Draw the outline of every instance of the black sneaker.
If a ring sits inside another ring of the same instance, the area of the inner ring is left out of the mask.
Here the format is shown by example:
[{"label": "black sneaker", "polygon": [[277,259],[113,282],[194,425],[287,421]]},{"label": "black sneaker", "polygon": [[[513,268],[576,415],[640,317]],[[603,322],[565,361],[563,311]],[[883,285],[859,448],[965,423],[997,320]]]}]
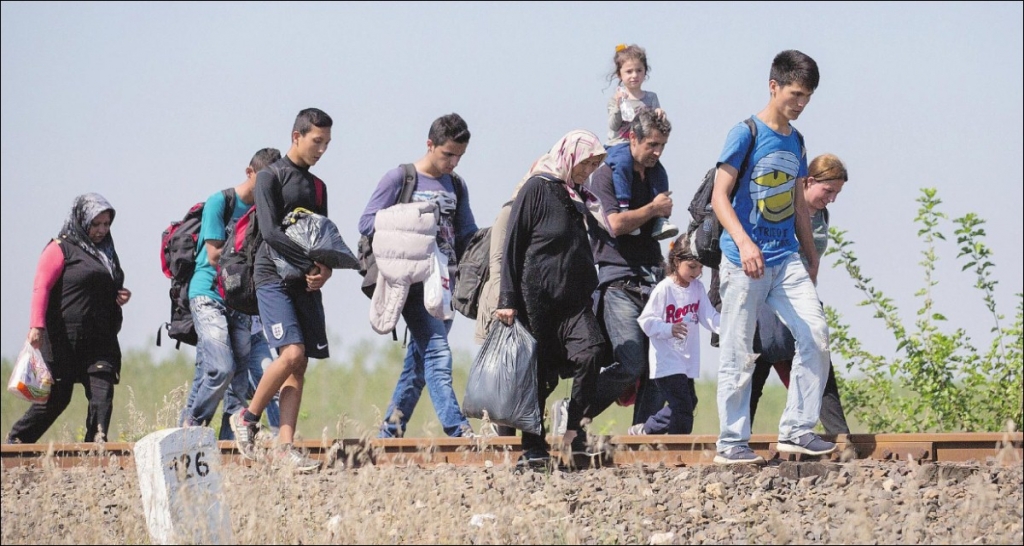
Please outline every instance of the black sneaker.
[{"label": "black sneaker", "polygon": [[529,449],[520,456],[516,466],[519,468],[547,468],[551,462],[550,454],[547,451],[539,449]]},{"label": "black sneaker", "polygon": [[835,451],[837,447],[835,443],[829,442],[822,439],[816,434],[812,432],[807,432],[795,440],[778,441],[777,448],[779,452],[800,454],[818,456],[830,454]]}]

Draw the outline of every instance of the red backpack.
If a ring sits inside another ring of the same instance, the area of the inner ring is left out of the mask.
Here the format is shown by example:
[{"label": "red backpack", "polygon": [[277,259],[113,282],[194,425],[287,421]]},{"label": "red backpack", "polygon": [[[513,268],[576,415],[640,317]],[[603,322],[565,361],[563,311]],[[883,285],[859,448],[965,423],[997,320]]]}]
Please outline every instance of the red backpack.
[{"label": "red backpack", "polygon": [[[190,282],[196,266],[198,239],[205,202],[199,202],[191,207],[180,221],[173,221],[163,232],[161,238],[161,263],[163,274],[172,281],[169,293],[171,304],[171,318],[158,329],[156,345],[160,347],[162,330],[167,330],[168,336],[177,341],[177,349],[183,343],[194,346],[198,342],[190,310],[188,293]],[[225,199],[224,222],[228,225],[234,210],[236,195],[233,187],[221,191]]]}]

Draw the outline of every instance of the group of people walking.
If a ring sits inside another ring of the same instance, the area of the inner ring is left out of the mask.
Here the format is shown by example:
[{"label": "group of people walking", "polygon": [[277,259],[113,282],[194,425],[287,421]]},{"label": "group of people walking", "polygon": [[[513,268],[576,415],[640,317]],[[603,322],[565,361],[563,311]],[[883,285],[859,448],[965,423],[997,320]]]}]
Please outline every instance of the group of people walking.
[{"label": "group of people walking", "polygon": [[[565,408],[563,441],[575,451],[588,451],[587,424],[617,401],[633,400],[632,434],[691,434],[697,399],[694,383],[700,372],[700,326],[721,336],[717,402],[721,426],[716,463],[764,463],[748,446],[752,418],[768,371],[774,367],[789,391],[779,430],[779,450],[814,455],[829,454],[836,446],[813,432],[820,416],[829,434],[848,433],[829,356],[827,324],[815,288],[819,258],[827,242],[828,210],[848,178],[844,164],[830,153],[808,162],[802,137],[792,126],[817,88],[819,76],[815,60],[794,49],[777,54],[770,69],[768,105],[730,131],[717,164],[712,205],[724,229],[719,276],[720,310],[701,281],[703,267],[685,231],[672,224],[673,202],[668,173],[660,161],[673,128],[655,93],[641,89],[650,72],[645,50],[635,45],[617,47],[609,80],[620,84],[608,105],[608,142],[586,130],[570,130],[530,166],[491,225],[490,274],[480,296],[476,338],[519,321],[536,340],[538,403],[541,414],[560,379],[573,379]],[[330,144],[332,120],[325,112],[311,107],[297,114],[287,154],[265,147],[251,159],[229,215],[224,191],[207,199],[188,299],[198,335],[196,371],[181,426],[210,425],[223,399],[222,439],[233,438],[245,457],[267,456],[301,471],[316,470],[318,463],[293,446],[308,359],[329,357],[321,290],[334,271],[314,261],[285,234],[281,219],[298,207],[328,216],[327,185],[310,172]],[[470,184],[454,173],[471,141],[466,121],[454,113],[437,118],[428,130],[425,154],[416,161],[384,172],[358,221],[358,232],[372,241],[382,266],[370,304],[372,324],[392,324],[400,313],[410,334],[403,366],[379,431],[379,437],[401,437],[426,386],[444,432],[453,438],[477,435],[460,408],[452,383],[452,352],[447,339],[455,315],[418,273],[446,269],[444,290],[457,283],[458,262],[479,226],[470,204]],[[121,363],[117,341],[122,306],[130,299],[109,232],[115,210],[100,195],[80,195],[65,226],[42,255],[34,287],[29,342],[38,347],[48,344],[47,360],[58,382],[49,402],[32,407],[15,425],[6,441],[35,442],[66,407],[74,382],[84,383],[90,403],[86,441],[100,440],[109,428],[111,402]],[[227,306],[213,283],[228,227],[254,205],[261,239],[253,268],[259,316],[246,315]],[[539,435],[522,431],[523,465],[547,465],[550,448],[544,428]],[[277,430],[276,447],[263,453],[257,447],[263,413]],[[283,258],[307,274],[296,282],[283,280],[273,260]],[[395,279],[393,256],[413,257]],[[660,245],[670,239],[667,259]]]}]

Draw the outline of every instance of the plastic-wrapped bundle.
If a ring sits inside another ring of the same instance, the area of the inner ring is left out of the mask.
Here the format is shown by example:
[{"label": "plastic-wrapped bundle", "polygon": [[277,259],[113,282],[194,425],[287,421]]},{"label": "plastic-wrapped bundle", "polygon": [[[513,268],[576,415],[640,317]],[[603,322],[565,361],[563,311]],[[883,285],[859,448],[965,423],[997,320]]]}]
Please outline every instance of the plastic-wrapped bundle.
[{"label": "plastic-wrapped bundle", "polygon": [[541,423],[542,419],[538,399],[536,341],[526,328],[517,320],[511,328],[497,320],[492,323],[487,336],[471,367],[463,403],[466,417],[483,418],[485,410],[491,422],[512,427],[527,432],[540,435],[542,431]]},{"label": "plastic-wrapped bundle", "polygon": [[[358,269],[359,263],[357,258],[344,242],[335,223],[326,217],[303,208],[297,208],[285,216],[281,224],[286,226],[285,233],[288,237],[302,248],[310,259],[333,269]],[[282,279],[287,281],[301,278],[306,274],[271,248],[271,256]]]}]

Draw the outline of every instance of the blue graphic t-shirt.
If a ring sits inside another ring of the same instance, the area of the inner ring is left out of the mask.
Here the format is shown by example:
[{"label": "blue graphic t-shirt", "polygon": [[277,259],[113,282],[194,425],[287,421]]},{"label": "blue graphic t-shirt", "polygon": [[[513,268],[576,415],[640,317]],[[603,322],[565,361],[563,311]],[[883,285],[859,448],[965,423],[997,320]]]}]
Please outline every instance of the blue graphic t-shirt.
[{"label": "blue graphic t-shirt", "polygon": [[[754,116],[758,134],[745,172],[738,173],[736,193],[732,204],[743,228],[762,252],[766,266],[779,265],[791,254],[799,250],[794,224],[796,179],[807,176],[807,164],[795,128],[786,136],[777,133]],[[727,163],[738,170],[750,145],[751,134],[747,124],[740,122],[730,130],[718,164]],[[727,232],[722,235],[721,246],[724,257],[737,266],[741,265],[738,246]]]},{"label": "blue graphic t-shirt", "polygon": [[[215,301],[223,301],[216,287],[216,268],[209,262],[205,241],[210,240],[217,240],[224,241],[226,237],[226,226],[224,221],[225,195],[219,191],[207,199],[203,211],[202,222],[198,236],[196,264],[196,268],[189,286],[189,299],[202,295],[209,297]],[[232,224],[240,218],[252,206],[246,204],[238,197],[236,192],[235,207],[230,220]]]}]

